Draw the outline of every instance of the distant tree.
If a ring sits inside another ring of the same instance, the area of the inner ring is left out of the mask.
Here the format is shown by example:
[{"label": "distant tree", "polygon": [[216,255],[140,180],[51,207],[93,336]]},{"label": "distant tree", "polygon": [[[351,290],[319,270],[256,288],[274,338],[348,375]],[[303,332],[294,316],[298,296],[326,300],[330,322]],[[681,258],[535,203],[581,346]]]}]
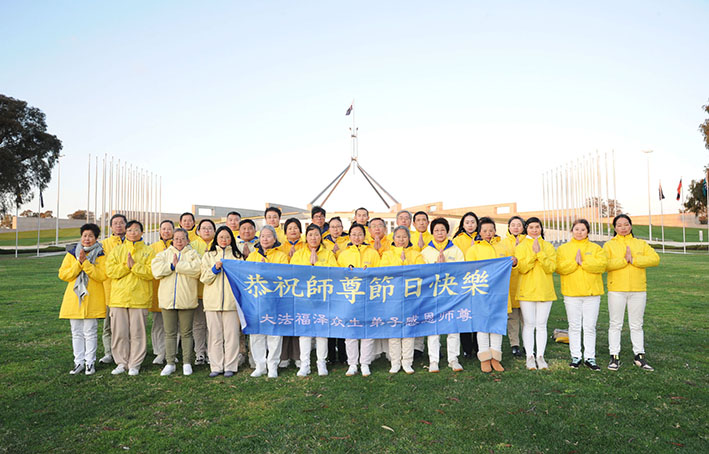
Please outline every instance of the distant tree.
[{"label": "distant tree", "polygon": [[40,217],[43,218],[53,218],[53,212],[51,209],[40,214]]},{"label": "distant tree", "polygon": [[9,214],[5,214],[0,220],[0,227],[9,228],[13,227],[12,226],[12,221],[14,216]]},{"label": "distant tree", "polygon": [[[73,219],[81,220],[85,220],[87,215],[86,214],[86,210],[78,210],[73,213],[68,215],[68,218]],[[89,211],[89,219],[93,219],[94,217],[94,213]]]},{"label": "distant tree", "polygon": [[24,210],[18,215],[21,217],[37,217],[37,212],[35,212],[31,210]]},{"label": "distant tree", "polygon": [[0,214],[4,214],[9,210],[32,199],[36,188],[45,189],[51,178],[51,171],[57,160],[63,144],[57,137],[46,132],[47,127],[44,113],[37,108],[29,106],[26,102],[0,94],[0,164]]},{"label": "distant tree", "polygon": [[585,207],[590,207],[595,208],[600,206],[601,217],[613,217],[623,212],[621,204],[614,199],[601,199],[597,197],[591,197],[586,200]]},{"label": "distant tree", "polygon": [[[700,180],[692,180],[687,190],[688,195],[684,205],[685,212],[690,212],[695,214],[701,223],[707,223],[707,196],[705,179]],[[705,176],[706,174],[707,168],[705,168]]]},{"label": "distant tree", "polygon": [[[705,145],[706,148],[709,149],[709,119],[707,119],[699,126],[699,130],[702,134],[704,139]],[[703,110],[708,114],[709,114],[709,103],[706,105],[702,106]]]}]

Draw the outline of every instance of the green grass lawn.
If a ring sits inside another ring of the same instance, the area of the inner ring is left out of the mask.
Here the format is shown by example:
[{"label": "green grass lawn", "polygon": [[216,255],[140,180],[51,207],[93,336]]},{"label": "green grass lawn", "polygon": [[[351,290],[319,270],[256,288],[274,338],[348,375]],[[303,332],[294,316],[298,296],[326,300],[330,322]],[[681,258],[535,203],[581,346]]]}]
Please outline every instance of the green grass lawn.
[{"label": "green grass lawn", "polygon": [[[282,370],[279,379],[249,378],[250,369],[242,370],[233,378],[209,379],[207,366],[197,366],[193,375],[159,376],[161,366],[151,366],[152,354],[147,357],[139,377],[110,376],[111,367],[102,365],[95,376],[69,376],[72,360],[69,322],[56,319],[65,285],[55,277],[62,258],[0,258],[0,452],[263,452],[284,453],[307,452],[440,452],[528,453],[643,452],[709,452],[709,368],[707,342],[709,331],[709,260],[704,256],[666,254],[660,267],[648,271],[649,290],[645,324],[647,358],[657,371],[647,373],[633,366],[627,324],[623,334],[622,367],[617,373],[606,370],[608,312],[604,297],[599,318],[597,346],[602,372],[568,369],[568,345],[549,343],[546,356],[552,369],[545,371],[526,371],[522,361],[512,359],[506,337],[503,362],[506,373],[483,375],[477,361],[464,361],[465,372],[430,374],[416,361],[414,375],[388,375],[388,361],[376,360],[370,378],[344,376],[345,365],[331,366],[331,376],[298,378],[294,368]],[[563,301],[554,302],[548,329],[567,327]]]},{"label": "green grass lawn", "polygon": [[[686,242],[699,242],[699,232],[702,231],[702,242],[707,243],[708,235],[707,228],[700,229],[686,227]],[[664,227],[664,236],[666,241],[683,242],[683,233],[681,227]],[[637,238],[649,239],[649,227],[645,225],[633,225],[633,232]],[[660,225],[659,225],[653,225],[652,231],[654,240],[658,242],[662,239],[662,231]],[[654,216],[652,222],[656,222]],[[657,221],[659,222],[659,217]],[[606,230],[604,226],[604,231]]]},{"label": "green grass lawn", "polygon": [[[19,237],[18,241],[20,246],[37,245],[37,230],[34,231],[29,231],[19,232]],[[65,228],[63,229],[59,229],[59,242],[74,240],[80,238],[79,228]],[[56,229],[51,229],[49,230],[40,230],[40,244],[54,243],[56,238]],[[0,246],[14,246],[16,241],[14,231],[0,233]]]}]

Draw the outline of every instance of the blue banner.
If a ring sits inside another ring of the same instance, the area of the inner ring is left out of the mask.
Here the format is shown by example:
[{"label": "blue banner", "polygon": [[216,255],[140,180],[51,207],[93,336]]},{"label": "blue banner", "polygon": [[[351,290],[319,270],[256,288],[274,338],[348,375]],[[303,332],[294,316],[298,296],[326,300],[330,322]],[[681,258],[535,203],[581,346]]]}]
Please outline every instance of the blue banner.
[{"label": "blue banner", "polygon": [[245,318],[244,333],[249,334],[263,334],[283,336],[304,336],[357,339],[418,337],[436,334],[467,332],[484,332],[506,334],[509,285],[512,261],[509,257],[480,261],[359,269],[275,264],[229,260],[223,261],[223,267]]}]

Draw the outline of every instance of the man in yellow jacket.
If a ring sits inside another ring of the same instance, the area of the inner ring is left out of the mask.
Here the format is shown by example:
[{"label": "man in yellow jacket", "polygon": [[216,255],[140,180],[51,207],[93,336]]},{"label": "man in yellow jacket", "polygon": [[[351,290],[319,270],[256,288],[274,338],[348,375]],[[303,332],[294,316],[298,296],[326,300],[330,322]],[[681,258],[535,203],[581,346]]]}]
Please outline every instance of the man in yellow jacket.
[{"label": "man in yellow jacket", "polygon": [[427,213],[423,211],[419,211],[414,214],[413,220],[415,229],[411,235],[411,241],[414,248],[418,251],[423,251],[433,239],[433,235],[428,232],[429,222],[429,218]]},{"label": "man in yellow jacket", "polygon": [[[283,245],[286,241],[286,237],[284,229],[280,226],[280,222],[282,214],[281,210],[277,207],[268,207],[264,212],[264,218],[266,225],[272,226],[277,236],[277,241]],[[244,254],[247,256],[249,254]],[[253,252],[253,249],[250,250]],[[254,226],[255,229],[255,223]]]},{"label": "man in yellow jacket", "polygon": [[[152,364],[163,364],[165,360],[165,334],[162,313],[159,306],[158,292],[161,281],[156,278],[153,282],[153,298],[152,305],[149,311],[152,315],[153,319],[151,330],[151,340],[155,357]],[[156,255],[170,247],[174,232],[174,223],[170,220],[165,219],[160,223],[159,232],[160,239],[149,246],[155,251]]]},{"label": "man in yellow jacket", "polygon": [[241,221],[241,216],[239,212],[234,211],[230,211],[226,217],[226,226],[231,230],[234,237],[236,238],[239,234],[239,224]]},{"label": "man in yellow jacket", "polygon": [[[111,351],[112,336],[111,332],[110,308],[111,280],[108,276],[103,282],[105,300],[106,308],[103,326],[102,340],[104,349],[104,356],[99,361],[100,363],[109,364],[113,362],[113,357]],[[102,244],[105,256],[108,257],[112,250],[123,243],[125,238],[127,218],[122,214],[114,214],[110,220],[112,235],[104,240]]]},{"label": "man in yellow jacket", "polygon": [[180,215],[179,226],[188,232],[190,242],[198,238],[196,231],[196,221],[193,213],[189,212],[186,212]]}]

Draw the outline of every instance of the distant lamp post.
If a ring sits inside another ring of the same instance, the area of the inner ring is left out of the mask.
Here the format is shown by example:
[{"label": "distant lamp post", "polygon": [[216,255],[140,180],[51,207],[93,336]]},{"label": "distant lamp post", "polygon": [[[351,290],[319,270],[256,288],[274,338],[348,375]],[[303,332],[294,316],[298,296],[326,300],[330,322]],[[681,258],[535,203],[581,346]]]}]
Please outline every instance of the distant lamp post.
[{"label": "distant lamp post", "polygon": [[651,198],[650,175],[650,155],[654,150],[643,150],[642,152],[647,155],[647,162],[648,184],[648,189],[647,193],[648,197],[648,213],[649,235],[649,240],[652,241],[652,233],[651,210]]}]

